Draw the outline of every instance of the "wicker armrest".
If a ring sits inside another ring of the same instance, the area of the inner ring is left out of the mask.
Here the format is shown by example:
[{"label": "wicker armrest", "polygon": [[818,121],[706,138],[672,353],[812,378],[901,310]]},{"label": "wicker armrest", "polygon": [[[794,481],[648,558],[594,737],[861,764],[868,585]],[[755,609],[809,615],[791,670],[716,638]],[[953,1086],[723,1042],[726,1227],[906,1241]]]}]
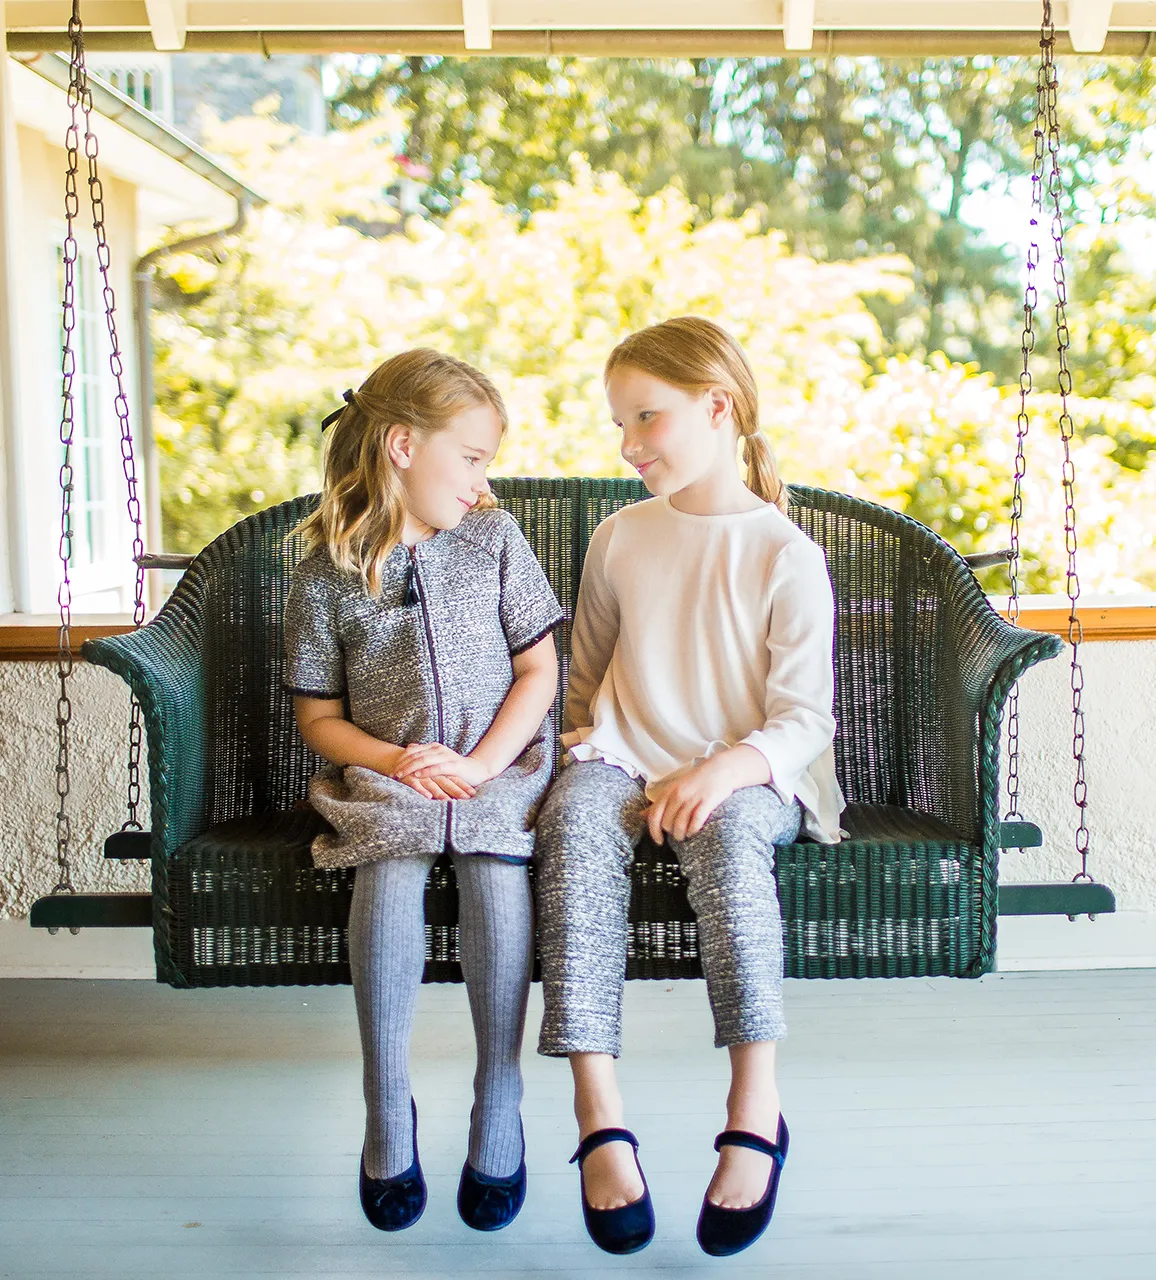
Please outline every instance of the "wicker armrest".
[{"label": "wicker armrest", "polygon": [[[973,576],[955,554],[944,545],[942,554],[957,563],[938,567],[944,622],[934,658],[937,668],[932,682],[937,703],[948,724],[949,744],[945,796],[950,792],[949,814],[934,804],[927,809],[966,830],[969,826],[987,848],[998,848],[998,806],[1000,727],[1004,703],[1013,684],[1035,663],[1055,656],[1063,646],[1057,637],[1016,627],[997,614],[979,588]],[[962,821],[961,796],[971,792],[970,822]]]},{"label": "wicker armrest", "polygon": [[960,639],[954,665],[959,679],[976,693],[982,713],[993,701],[997,713],[1014,681],[1037,662],[1057,656],[1063,647],[1060,637],[1015,626],[1000,616],[982,596],[978,601],[960,602],[954,613],[953,629]]},{"label": "wicker armrest", "polygon": [[141,704],[147,734],[154,864],[204,828],[204,786],[206,735],[204,708],[204,673],[200,629],[196,617],[181,609],[166,607],[156,619],[134,633],[86,642],[81,652],[87,661],[114,671],[128,683]]}]

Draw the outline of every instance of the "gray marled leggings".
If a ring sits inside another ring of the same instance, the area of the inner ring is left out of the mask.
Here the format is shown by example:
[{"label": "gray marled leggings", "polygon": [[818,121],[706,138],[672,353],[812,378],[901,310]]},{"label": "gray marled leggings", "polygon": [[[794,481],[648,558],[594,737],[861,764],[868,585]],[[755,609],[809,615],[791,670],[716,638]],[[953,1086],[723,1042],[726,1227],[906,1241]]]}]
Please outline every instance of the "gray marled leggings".
[{"label": "gray marled leggings", "polygon": [[[566,764],[548,795],[537,822],[536,886],[545,1011],[538,1052],[556,1057],[575,1052],[620,1053],[621,1007],[626,961],[631,862],[645,825],[641,815],[646,806],[642,783],[618,768],[598,761]],[[701,954],[719,1047],[786,1036],[782,1005],[783,954],[781,917],[772,867],[773,845],[789,843],[797,836],[801,815],[797,801],[785,806],[770,786],[741,788],[719,806],[696,836],[670,843],[687,878],[689,902],[698,919]]]}]

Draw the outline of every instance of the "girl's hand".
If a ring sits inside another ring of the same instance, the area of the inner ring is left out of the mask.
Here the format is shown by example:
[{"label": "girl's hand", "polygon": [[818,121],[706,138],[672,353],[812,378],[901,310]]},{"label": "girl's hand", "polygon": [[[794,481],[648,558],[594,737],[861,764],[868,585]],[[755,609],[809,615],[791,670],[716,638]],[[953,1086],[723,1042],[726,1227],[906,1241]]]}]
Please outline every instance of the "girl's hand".
[{"label": "girl's hand", "polygon": [[389,745],[380,760],[375,762],[376,771],[403,783],[427,799],[440,800],[470,799],[475,793],[474,787],[448,774],[435,778],[417,778],[410,770],[414,753],[426,744],[418,744],[407,748]]},{"label": "girl's hand", "polygon": [[420,779],[411,775],[403,779],[397,779],[426,798],[434,800],[463,800],[473,798],[475,790],[464,783],[448,774],[435,778]]},{"label": "girl's hand", "polygon": [[714,810],[741,786],[761,784],[769,779],[769,768],[760,753],[747,745],[741,745],[708,758],[675,779],[659,784],[657,797],[644,812],[651,837],[657,845],[664,842],[663,832],[680,841],[699,833]]},{"label": "girl's hand", "polygon": [[420,784],[433,787],[454,784],[467,793],[453,798],[472,798],[478,786],[494,777],[492,771],[477,757],[463,756],[440,744],[413,744],[406,749],[390,775],[409,785]]}]

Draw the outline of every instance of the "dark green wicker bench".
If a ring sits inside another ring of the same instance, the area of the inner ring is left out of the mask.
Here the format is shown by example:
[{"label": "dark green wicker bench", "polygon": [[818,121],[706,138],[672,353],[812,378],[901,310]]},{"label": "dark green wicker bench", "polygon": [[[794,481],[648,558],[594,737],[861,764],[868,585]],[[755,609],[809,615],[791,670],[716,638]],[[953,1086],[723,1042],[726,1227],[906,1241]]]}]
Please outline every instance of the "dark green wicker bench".
[{"label": "dark green wicker bench", "polygon": [[[925,527],[883,508],[831,492],[792,489],[791,516],[827,553],[837,604],[836,678],[837,770],[849,804],[843,822],[851,837],[833,848],[802,841],[777,851],[777,873],[790,975],[814,977],[942,975],[977,977],[993,966],[999,849],[998,768],[1000,712],[1011,684],[1027,667],[1059,650],[1057,639],[1013,628],[991,610],[973,575],[955,551]],[[285,537],[317,501],[307,496],[253,515],[222,535],[198,556],[157,618],[137,633],[86,643],[83,656],[120,674],[136,691],[145,712],[152,800],[152,903],[158,979],[183,987],[347,982],[346,923],[353,872],[315,869],[307,852],[318,819],[298,806],[318,762],[295,731],[290,697],[282,690],[282,614],[289,574],[300,547]],[[601,518],[646,493],[634,480],[495,480],[495,493],[518,520],[568,613],[572,613],[588,537]],[[696,925],[670,852],[644,841],[634,866],[628,977],[689,978],[700,974]],[[457,980],[456,889],[448,859],[436,864],[427,893],[428,981]],[[568,623],[557,637],[564,661],[561,698],[569,643]]]}]

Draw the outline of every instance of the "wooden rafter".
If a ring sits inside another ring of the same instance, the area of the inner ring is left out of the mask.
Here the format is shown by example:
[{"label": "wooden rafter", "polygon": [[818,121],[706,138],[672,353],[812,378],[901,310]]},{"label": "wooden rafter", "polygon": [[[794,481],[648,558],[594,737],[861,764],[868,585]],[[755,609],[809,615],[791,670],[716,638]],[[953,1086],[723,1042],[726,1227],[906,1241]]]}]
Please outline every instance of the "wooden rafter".
[{"label": "wooden rafter", "polygon": [[145,0],[148,20],[155,48],[160,51],[175,51],[184,48],[188,26],[188,0]]},{"label": "wooden rafter", "polygon": [[493,48],[493,38],[491,8],[491,0],[462,0],[462,14],[464,30],[464,45],[467,50],[488,50]]},{"label": "wooden rafter", "polygon": [[1100,52],[1104,47],[1113,11],[1113,0],[1069,0],[1069,34],[1075,52],[1084,53]]}]

